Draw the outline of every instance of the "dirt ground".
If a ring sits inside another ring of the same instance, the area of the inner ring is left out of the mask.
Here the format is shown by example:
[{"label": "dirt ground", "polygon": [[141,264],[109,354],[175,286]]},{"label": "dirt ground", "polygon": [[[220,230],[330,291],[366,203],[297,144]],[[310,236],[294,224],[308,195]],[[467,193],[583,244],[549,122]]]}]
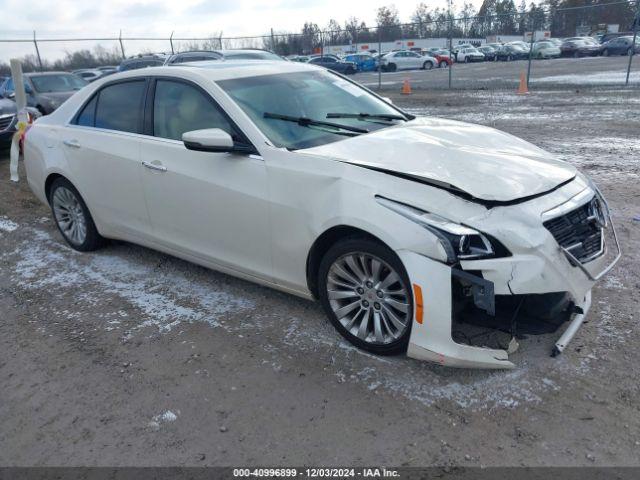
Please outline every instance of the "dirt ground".
[{"label": "dirt ground", "polygon": [[637,90],[536,91],[526,98],[503,92],[426,92],[393,99],[413,113],[435,115],[495,126],[540,145],[591,174],[610,201],[625,257],[594,290],[593,308],[586,323],[562,356],[550,359],[549,352],[558,334],[526,338],[513,358],[518,368],[512,371],[481,371],[448,369],[402,357],[376,358],[352,348],[333,330],[317,305],[218,273],[133,245],[116,241],[97,253],[82,254],[69,250],[54,227],[48,208],[36,202],[23,177],[19,184],[9,183],[8,159],[0,160],[0,466],[60,465],[366,465],[409,466],[452,465],[640,465],[640,335],[638,325],[640,274],[640,96]]}]

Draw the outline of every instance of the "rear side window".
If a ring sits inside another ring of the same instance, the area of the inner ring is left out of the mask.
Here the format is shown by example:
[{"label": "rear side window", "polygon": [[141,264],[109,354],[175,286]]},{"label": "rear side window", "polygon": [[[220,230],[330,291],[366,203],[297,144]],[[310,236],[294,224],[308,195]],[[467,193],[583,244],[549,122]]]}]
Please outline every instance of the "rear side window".
[{"label": "rear side window", "polygon": [[136,80],[138,81],[124,82],[108,86],[102,89],[99,93],[95,117],[95,127],[133,133],[141,133],[141,129],[143,108],[143,99],[145,91],[145,80]]},{"label": "rear side window", "polygon": [[94,95],[90,102],[86,104],[81,112],[78,116],[75,123],[82,126],[88,126],[93,127],[95,124],[95,110],[97,102],[97,95]]}]

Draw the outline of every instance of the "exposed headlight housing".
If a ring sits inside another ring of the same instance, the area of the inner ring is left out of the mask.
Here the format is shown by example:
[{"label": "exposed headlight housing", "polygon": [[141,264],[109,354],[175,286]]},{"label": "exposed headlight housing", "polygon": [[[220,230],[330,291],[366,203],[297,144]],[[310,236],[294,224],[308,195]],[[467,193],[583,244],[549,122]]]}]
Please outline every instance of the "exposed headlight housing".
[{"label": "exposed headlight housing", "polygon": [[453,264],[460,260],[470,260],[496,256],[496,252],[492,241],[484,234],[474,229],[451,221],[438,215],[378,196],[376,200],[382,205],[427,229],[437,237],[447,256],[447,263]]}]

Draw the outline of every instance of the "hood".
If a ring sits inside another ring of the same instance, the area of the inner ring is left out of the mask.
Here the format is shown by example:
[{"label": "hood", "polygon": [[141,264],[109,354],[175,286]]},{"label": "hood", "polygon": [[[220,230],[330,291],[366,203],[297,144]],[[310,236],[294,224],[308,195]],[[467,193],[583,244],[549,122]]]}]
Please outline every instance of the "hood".
[{"label": "hood", "polygon": [[57,106],[65,101],[77,92],[77,90],[71,90],[73,91],[57,92],[45,92],[39,93],[39,97],[40,96],[48,100],[53,104]]},{"label": "hood", "polygon": [[544,194],[573,179],[577,170],[567,163],[557,160],[549,153],[521,139],[489,127],[435,118],[420,118],[400,125],[382,129],[371,133],[300,151],[325,157],[427,183],[479,201],[498,204],[512,202]]},{"label": "hood", "polygon": [[11,114],[15,114],[17,110],[17,108],[15,102],[11,100],[3,98],[0,98],[0,115]]}]

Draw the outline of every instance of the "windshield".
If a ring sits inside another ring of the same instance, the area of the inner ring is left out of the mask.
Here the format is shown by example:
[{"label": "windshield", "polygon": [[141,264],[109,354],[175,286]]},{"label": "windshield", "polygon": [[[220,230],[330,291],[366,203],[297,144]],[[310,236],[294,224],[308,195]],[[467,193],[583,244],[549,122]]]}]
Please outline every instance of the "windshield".
[{"label": "windshield", "polygon": [[306,126],[293,122],[265,116],[265,113],[307,118],[318,121],[327,121],[370,131],[394,125],[399,120],[387,120],[368,118],[338,118],[327,114],[365,114],[399,116],[400,112],[356,85],[327,71],[321,70],[293,73],[277,74],[226,80],[217,82],[220,87],[237,103],[267,137],[277,146],[293,150],[313,147],[337,141],[346,138],[342,134],[315,126]]},{"label": "windshield", "polygon": [[30,79],[36,91],[44,93],[61,92],[65,92],[82,89],[88,83],[78,76],[70,74],[53,74],[51,75],[40,75],[31,77]]}]

